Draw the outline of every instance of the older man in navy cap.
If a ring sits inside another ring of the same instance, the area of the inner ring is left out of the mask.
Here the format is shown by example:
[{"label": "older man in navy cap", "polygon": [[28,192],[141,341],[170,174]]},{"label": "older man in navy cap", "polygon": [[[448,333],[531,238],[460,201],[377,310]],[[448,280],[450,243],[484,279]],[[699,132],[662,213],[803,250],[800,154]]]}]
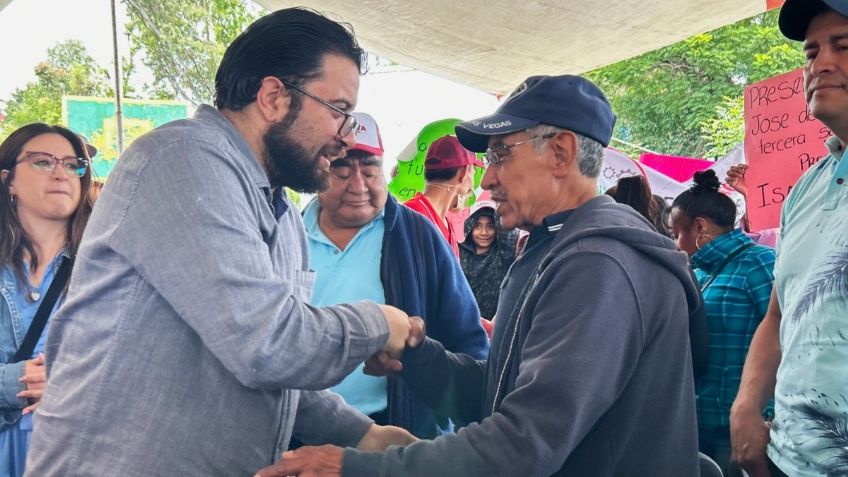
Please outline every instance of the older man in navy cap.
[{"label": "older man in navy cap", "polygon": [[690,276],[685,255],[635,211],[595,192],[604,149],[611,137],[615,118],[603,93],[592,83],[578,76],[537,76],[526,79],[493,115],[457,125],[457,138],[468,150],[487,153],[488,167],[481,185],[491,191],[504,227],[531,230],[529,241],[505,279],[497,308],[506,311],[496,319],[489,358],[485,363],[447,350],[431,338],[404,354],[402,374],[417,396],[435,408],[472,424],[453,434],[373,454],[330,447],[304,449],[285,455],[276,467],[263,470],[261,476],[302,474],[360,476],[600,476],[698,476],[696,416],[687,316],[701,301]]},{"label": "older man in navy cap", "polygon": [[[804,41],[803,49],[807,60],[803,73],[806,98],[811,114],[829,127],[833,134],[825,143],[829,153],[798,180],[783,206],[774,284],[768,311],[755,333],[747,358],[738,395],[731,410],[731,434],[734,456],[752,477],[848,475],[848,311],[848,228],[846,224],[848,205],[848,163],[843,156],[848,139],[848,0],[787,0],[780,12],[779,27],[787,38]],[[772,396],[775,403],[775,416],[771,423],[764,422],[760,411]]]}]

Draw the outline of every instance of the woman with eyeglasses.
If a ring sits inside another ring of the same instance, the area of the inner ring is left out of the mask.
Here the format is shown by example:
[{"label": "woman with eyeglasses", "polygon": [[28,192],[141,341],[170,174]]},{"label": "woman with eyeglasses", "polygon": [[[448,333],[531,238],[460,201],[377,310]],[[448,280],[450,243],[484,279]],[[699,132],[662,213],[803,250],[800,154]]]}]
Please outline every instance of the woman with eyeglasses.
[{"label": "woman with eyeglasses", "polygon": [[47,323],[40,327],[37,323],[52,314],[61,305],[71,265],[91,210],[88,194],[91,177],[86,147],[79,136],[64,127],[35,123],[16,130],[0,146],[0,360],[0,476],[23,476],[32,425],[32,413],[39,404],[46,382],[44,359],[42,352]]}]

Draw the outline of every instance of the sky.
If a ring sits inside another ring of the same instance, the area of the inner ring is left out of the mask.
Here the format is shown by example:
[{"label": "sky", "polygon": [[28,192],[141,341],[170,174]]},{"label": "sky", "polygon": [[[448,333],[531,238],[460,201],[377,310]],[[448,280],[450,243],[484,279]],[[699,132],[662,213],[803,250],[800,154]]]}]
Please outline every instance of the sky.
[{"label": "sky", "polygon": [[[16,88],[21,88],[34,79],[33,67],[46,58],[47,49],[62,41],[73,39],[81,41],[99,65],[112,71],[111,0],[14,0],[0,12],[0,65],[0,101],[7,100]],[[381,130],[386,151],[384,159],[387,170],[393,166],[398,155],[414,139],[421,128],[430,122],[446,118],[472,119],[492,113],[499,103],[493,95],[418,71],[408,71],[366,74],[361,80],[357,110],[367,112],[375,118]],[[126,21],[125,8],[121,2],[116,2],[119,30]],[[119,50],[125,55],[129,48],[125,37],[119,33]],[[149,72],[142,71],[142,82],[149,82]]]}]

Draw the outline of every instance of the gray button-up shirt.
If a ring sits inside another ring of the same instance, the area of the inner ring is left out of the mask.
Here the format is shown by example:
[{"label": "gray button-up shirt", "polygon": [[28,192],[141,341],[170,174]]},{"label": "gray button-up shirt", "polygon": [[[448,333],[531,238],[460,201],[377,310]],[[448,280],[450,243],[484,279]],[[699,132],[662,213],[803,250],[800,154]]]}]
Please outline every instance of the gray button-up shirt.
[{"label": "gray button-up shirt", "polygon": [[383,347],[389,331],[378,305],[367,302],[323,308],[308,305],[313,281],[301,216],[290,204],[277,221],[268,200],[268,179],[258,160],[233,125],[215,109],[203,105],[193,119],[172,122],[138,139],[116,165],[93,213],[79,251],[66,303],[52,320],[46,348],[50,383],[37,413],[27,469],[29,476],[247,476],[277,459],[294,432],[305,441],[354,445],[372,422],[323,389],[338,382],[366,358]]}]

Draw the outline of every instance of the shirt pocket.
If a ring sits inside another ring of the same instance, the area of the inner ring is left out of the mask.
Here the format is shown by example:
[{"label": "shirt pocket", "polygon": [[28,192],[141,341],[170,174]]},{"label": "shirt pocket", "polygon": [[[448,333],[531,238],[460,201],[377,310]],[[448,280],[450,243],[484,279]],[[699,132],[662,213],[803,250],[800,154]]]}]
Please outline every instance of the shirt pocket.
[{"label": "shirt pocket", "polygon": [[296,284],[295,296],[304,302],[311,302],[316,274],[314,271],[307,270],[295,271],[295,286]]}]

